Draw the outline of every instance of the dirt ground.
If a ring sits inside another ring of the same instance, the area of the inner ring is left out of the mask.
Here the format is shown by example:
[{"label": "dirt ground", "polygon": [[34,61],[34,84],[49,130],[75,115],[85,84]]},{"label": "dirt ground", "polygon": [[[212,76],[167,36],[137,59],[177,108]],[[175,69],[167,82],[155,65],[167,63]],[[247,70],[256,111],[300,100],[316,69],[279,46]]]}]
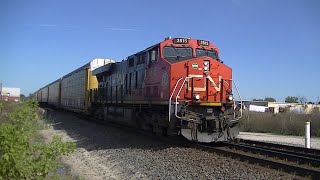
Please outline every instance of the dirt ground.
[{"label": "dirt ground", "polygon": [[[104,157],[106,161],[102,164],[97,163],[102,159],[100,155],[99,150],[95,151],[89,151],[82,147],[78,147],[74,153],[68,156],[62,157],[61,162],[67,167],[66,169],[71,172],[66,172],[69,174],[74,175],[75,179],[79,178],[82,179],[93,179],[91,180],[100,179],[122,179],[117,175],[121,173],[116,171],[118,169],[113,168],[117,163],[113,161],[108,161],[108,157]],[[50,142],[52,140],[53,136],[57,135],[62,137],[64,141],[70,141],[77,142],[77,140],[69,136],[65,131],[61,130],[56,130],[52,127],[58,124],[54,124],[47,129],[41,131],[41,134],[46,142]],[[80,119],[75,118],[76,121]],[[68,118],[72,118],[71,116]]]}]

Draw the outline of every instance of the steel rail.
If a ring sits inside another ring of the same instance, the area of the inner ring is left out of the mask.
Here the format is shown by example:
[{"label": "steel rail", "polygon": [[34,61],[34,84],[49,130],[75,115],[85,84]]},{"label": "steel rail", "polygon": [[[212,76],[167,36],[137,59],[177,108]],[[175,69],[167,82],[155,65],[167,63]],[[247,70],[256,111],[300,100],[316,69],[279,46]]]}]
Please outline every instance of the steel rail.
[{"label": "steel rail", "polygon": [[320,157],[315,155],[307,155],[290,151],[278,149],[263,147],[258,147],[253,145],[249,145],[241,143],[240,144],[232,143],[226,143],[229,147],[234,148],[250,151],[254,153],[258,153],[260,154],[262,153],[268,156],[277,157],[279,157],[287,160],[288,161],[297,161],[301,163],[310,164],[311,164],[314,166],[320,167]]},{"label": "steel rail", "polygon": [[297,153],[303,154],[307,156],[312,158],[313,157],[319,157],[320,159],[320,150],[316,149],[310,149],[302,147],[287,145],[279,144],[268,142],[257,141],[241,139],[237,139],[237,142],[262,147],[267,147],[272,148],[281,149]]},{"label": "steel rail", "polygon": [[209,151],[221,154],[224,156],[228,156],[235,159],[239,159],[242,161],[246,161],[252,164],[254,164],[258,163],[259,165],[267,167],[273,169],[284,171],[290,173],[295,173],[295,174],[303,177],[307,177],[313,179],[319,179],[320,175],[320,169],[318,168],[310,168],[296,164],[294,164],[287,162],[282,162],[276,159],[269,158],[258,156],[253,153],[249,153],[241,150],[236,151],[232,149],[228,148],[228,146],[223,146],[221,147],[208,145],[198,144],[198,148]]}]

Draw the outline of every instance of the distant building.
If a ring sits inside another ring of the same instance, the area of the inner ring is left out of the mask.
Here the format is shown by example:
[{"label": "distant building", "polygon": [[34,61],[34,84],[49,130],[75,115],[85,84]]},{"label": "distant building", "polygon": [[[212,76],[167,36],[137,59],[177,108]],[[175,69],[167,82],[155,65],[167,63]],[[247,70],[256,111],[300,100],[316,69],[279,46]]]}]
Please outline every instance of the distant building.
[{"label": "distant building", "polygon": [[291,103],[279,102],[275,102],[257,101],[252,101],[250,105],[254,106],[265,107],[267,108],[266,111],[275,113],[284,112],[288,112],[301,113],[308,114],[314,111],[320,111],[320,105],[310,104]]},{"label": "distant building", "polygon": [[[245,111],[245,109],[249,109],[250,103],[251,105],[251,100],[242,100],[242,107]],[[239,105],[240,105],[240,101],[236,101],[236,104]]]},{"label": "distant building", "polygon": [[20,101],[20,88],[6,87],[2,87],[2,85],[0,85],[0,100],[5,101]]}]

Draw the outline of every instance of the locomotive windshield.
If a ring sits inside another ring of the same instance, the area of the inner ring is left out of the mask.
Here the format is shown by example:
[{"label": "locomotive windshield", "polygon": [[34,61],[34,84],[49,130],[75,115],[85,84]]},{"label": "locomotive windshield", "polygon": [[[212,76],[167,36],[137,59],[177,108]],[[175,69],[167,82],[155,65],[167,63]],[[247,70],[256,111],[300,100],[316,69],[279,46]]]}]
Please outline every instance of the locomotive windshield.
[{"label": "locomotive windshield", "polygon": [[217,52],[212,50],[200,49],[196,49],[196,57],[200,57],[205,56],[212,57],[212,58],[217,60],[218,59],[217,54]]},{"label": "locomotive windshield", "polygon": [[192,48],[182,47],[176,47],[173,46],[169,47],[164,47],[163,50],[163,56],[168,60],[184,60],[193,58]]}]

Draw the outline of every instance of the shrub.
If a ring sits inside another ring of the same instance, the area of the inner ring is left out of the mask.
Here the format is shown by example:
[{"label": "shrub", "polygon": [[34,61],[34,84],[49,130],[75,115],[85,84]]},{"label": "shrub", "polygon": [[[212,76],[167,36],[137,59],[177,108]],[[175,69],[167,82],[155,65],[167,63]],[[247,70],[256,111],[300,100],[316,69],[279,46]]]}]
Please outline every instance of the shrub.
[{"label": "shrub", "polygon": [[5,101],[0,101],[0,124],[8,121],[9,119],[9,114],[15,110],[19,104],[19,102]]},{"label": "shrub", "polygon": [[310,114],[281,113],[277,114],[267,113],[254,112],[246,111],[243,117],[240,121],[240,127],[241,131],[257,132],[268,133],[272,133],[290,135],[295,135],[300,136],[304,135],[304,126],[307,121],[311,122],[311,136],[320,136],[320,112],[314,112]]},{"label": "shrub", "polygon": [[62,143],[61,137],[54,137],[52,142],[48,144],[41,143],[34,140],[38,132],[37,122],[40,118],[38,117],[37,110],[38,106],[36,101],[31,100],[20,104],[14,111],[9,113],[8,117],[9,121],[4,123],[0,124],[0,179],[44,179],[50,171],[58,168],[57,158],[61,155],[70,154],[75,148],[75,144],[71,142]]}]

